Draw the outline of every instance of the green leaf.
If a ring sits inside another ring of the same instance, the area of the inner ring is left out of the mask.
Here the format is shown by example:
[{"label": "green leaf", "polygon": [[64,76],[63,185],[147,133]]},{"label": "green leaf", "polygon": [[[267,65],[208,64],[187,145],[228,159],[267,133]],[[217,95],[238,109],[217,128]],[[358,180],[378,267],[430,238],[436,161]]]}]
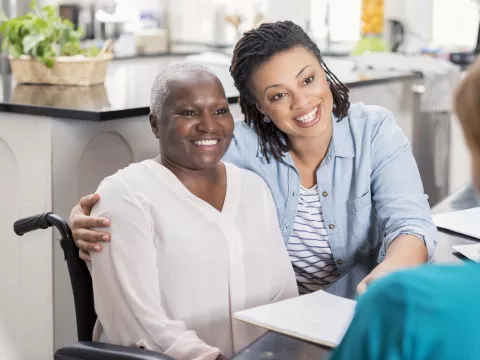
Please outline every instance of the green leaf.
[{"label": "green leaf", "polygon": [[33,19],[30,25],[32,31],[36,32],[37,33],[45,32],[48,28],[49,25],[48,24],[44,19],[40,18],[37,18]]},{"label": "green leaf", "polygon": [[3,21],[0,25],[0,32],[3,36],[2,48],[7,49],[14,56],[19,56],[23,54],[27,54],[32,56],[42,62],[47,66],[51,67],[57,55],[56,49],[58,48],[61,54],[68,55],[74,55],[87,53],[80,47],[80,41],[84,34],[82,29],[75,30],[74,26],[71,22],[60,17],[56,6],[44,6],[39,10],[34,0],[30,2],[31,11],[24,15],[9,20],[0,13],[0,17]]},{"label": "green leaf", "polygon": [[65,25],[68,29],[72,29],[72,30],[74,29],[74,25],[71,21],[67,19],[63,19],[63,25]]},{"label": "green leaf", "polygon": [[90,48],[89,48],[87,52],[87,56],[95,57],[96,56],[100,53],[101,50],[97,47],[92,47]]},{"label": "green leaf", "polygon": [[44,17],[45,15],[47,19],[55,19],[53,18],[57,17],[57,9],[55,6],[51,5],[46,5],[48,6],[44,6],[40,11]]},{"label": "green leaf", "polygon": [[37,35],[30,35],[23,38],[23,47],[25,52],[28,53],[42,41],[45,40],[45,35],[41,34]]}]

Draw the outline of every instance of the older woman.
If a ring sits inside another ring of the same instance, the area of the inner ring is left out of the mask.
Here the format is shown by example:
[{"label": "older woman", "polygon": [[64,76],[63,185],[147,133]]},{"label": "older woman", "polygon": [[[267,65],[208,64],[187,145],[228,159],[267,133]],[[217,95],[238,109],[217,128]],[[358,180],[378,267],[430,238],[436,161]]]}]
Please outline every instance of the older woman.
[{"label": "older woman", "polygon": [[91,269],[98,322],[94,334],[94,340],[160,351],[176,359],[193,360],[212,360],[232,355],[257,338],[262,330],[232,320],[234,312],[298,295],[294,276],[278,225],[275,207],[270,191],[262,179],[254,173],[220,161],[229,147],[234,127],[223,88],[218,78],[202,67],[183,64],[168,69],[156,78],[152,91],[150,122],[153,133],[159,139],[160,155],[156,158],[133,164],[104,180],[97,190],[101,198],[91,212],[96,216],[108,217],[111,222],[111,235],[116,241],[105,244],[104,251],[92,254]]},{"label": "older woman", "polygon": [[[359,300],[353,321],[342,342],[334,354],[332,360],[419,360],[480,359],[480,343],[479,339],[480,327],[480,287],[478,283],[480,276],[480,264],[473,263],[461,266],[424,266],[417,269],[399,272],[383,279],[374,284]],[[456,96],[456,109],[472,158],[472,171],[474,186],[480,194],[480,58],[472,67],[458,89]]]},{"label": "older woman", "polygon": [[[287,21],[265,24],[244,34],[235,47],[231,67],[231,74],[240,93],[240,105],[246,121],[236,125],[232,143],[225,156],[224,160],[256,173],[264,179],[272,192],[283,239],[293,265],[300,292],[305,293],[324,288],[355,263],[361,257],[380,248],[379,265],[359,284],[359,291],[363,291],[371,280],[378,276],[398,269],[421,264],[433,258],[436,241],[436,229],[431,220],[430,210],[409,142],[390,112],[380,107],[349,103],[348,90],[327,67],[316,45],[298,25]],[[71,217],[74,236],[79,247],[84,251],[100,249],[99,241],[110,236],[105,231],[92,232],[89,227],[102,225],[106,219],[88,217],[89,205],[99,197],[89,197],[73,210]]]}]

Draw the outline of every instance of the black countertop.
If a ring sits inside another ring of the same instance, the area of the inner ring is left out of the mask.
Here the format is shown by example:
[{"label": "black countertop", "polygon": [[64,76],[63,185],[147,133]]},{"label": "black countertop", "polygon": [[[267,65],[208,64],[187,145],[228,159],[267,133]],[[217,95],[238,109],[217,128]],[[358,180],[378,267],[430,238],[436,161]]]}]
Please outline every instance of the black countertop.
[{"label": "black countertop", "polygon": [[[150,89],[156,75],[170,64],[182,61],[186,54],[178,54],[159,57],[149,57],[112,61],[109,65],[107,76],[104,84],[88,87],[33,85],[15,84],[11,77],[6,70],[8,66],[6,59],[2,59],[2,80],[1,85],[2,95],[0,99],[0,111],[4,112],[73,119],[100,121],[147,115],[149,111]],[[345,58],[332,57],[326,60],[328,65],[341,81],[351,88],[368,85],[413,79],[421,76],[415,73],[391,71],[374,71],[361,73],[353,69],[353,62]],[[229,102],[235,104],[238,100],[238,94],[228,70],[228,66],[215,65],[211,68],[218,75],[224,86]]]}]

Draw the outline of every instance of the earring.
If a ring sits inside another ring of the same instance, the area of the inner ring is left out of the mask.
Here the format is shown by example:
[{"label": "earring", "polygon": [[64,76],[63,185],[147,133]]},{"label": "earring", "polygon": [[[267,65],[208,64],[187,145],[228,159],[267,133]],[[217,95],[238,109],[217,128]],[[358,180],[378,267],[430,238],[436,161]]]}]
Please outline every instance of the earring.
[{"label": "earring", "polygon": [[271,122],[271,119],[267,116],[265,115],[263,118],[264,123],[268,123],[267,124]]}]

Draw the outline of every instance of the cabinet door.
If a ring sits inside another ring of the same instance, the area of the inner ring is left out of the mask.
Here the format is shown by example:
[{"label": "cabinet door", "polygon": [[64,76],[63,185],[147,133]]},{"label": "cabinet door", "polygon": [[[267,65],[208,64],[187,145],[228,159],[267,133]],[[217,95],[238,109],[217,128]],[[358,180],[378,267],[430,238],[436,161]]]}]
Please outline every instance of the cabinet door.
[{"label": "cabinet door", "polygon": [[47,118],[35,117],[24,115],[2,113],[0,121],[0,197],[2,204],[0,208],[0,323],[0,359],[19,360],[32,359],[51,360],[53,355],[53,307],[52,274],[52,229],[40,230],[18,237],[13,231],[13,222],[19,218],[51,210],[51,120]]},{"label": "cabinet door", "polygon": [[[53,207],[55,212],[65,218],[69,217],[71,210],[82,196],[95,192],[98,186],[103,179],[132,163],[155,157],[158,153],[158,141],[152,134],[147,116],[100,122],[60,119],[55,119],[53,127]],[[76,341],[76,324],[72,292],[67,268],[60,247],[54,247],[55,328],[55,349]]]}]

